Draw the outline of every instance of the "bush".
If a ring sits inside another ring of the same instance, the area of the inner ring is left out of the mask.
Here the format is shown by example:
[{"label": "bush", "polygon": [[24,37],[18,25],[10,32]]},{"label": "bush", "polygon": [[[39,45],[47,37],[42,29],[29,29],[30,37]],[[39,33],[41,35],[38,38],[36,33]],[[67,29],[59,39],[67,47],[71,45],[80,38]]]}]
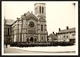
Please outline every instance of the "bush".
[{"label": "bush", "polygon": [[32,43],[20,42],[11,42],[10,45],[11,46],[24,47],[28,47],[41,46],[65,46],[72,45],[72,43],[68,42],[54,42],[44,43],[46,42],[42,43]]},{"label": "bush", "polygon": [[62,42],[58,43],[60,46],[69,46],[70,45],[69,42]]},{"label": "bush", "polygon": [[25,42],[18,42],[17,47],[25,47],[25,45],[26,47]]},{"label": "bush", "polygon": [[11,41],[10,46],[17,46],[18,42],[12,42]]}]

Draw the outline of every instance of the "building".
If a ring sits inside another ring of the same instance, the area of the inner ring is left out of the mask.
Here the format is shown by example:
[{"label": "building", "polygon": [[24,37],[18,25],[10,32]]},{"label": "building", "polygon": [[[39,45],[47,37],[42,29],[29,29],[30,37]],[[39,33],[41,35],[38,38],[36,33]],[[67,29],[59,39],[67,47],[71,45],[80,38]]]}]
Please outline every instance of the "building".
[{"label": "building", "polygon": [[58,39],[57,35],[53,32],[53,33],[49,35],[48,40],[50,42],[57,42],[58,40]]},{"label": "building", "polygon": [[14,21],[15,20],[5,19],[4,20],[4,43],[7,43],[5,42],[10,43],[11,39],[11,34],[12,36],[11,29],[11,25]]},{"label": "building", "polygon": [[18,19],[11,25],[12,30],[12,34],[11,38],[12,36],[12,41],[15,42],[26,42],[30,43],[41,42],[47,42],[47,31],[46,18],[46,4],[44,3],[35,3],[34,6],[34,13],[36,14],[33,14],[33,12],[29,12],[29,10],[26,14],[25,12],[23,15],[22,14],[20,18],[16,18]]},{"label": "building", "polygon": [[69,28],[67,25],[66,29],[62,30],[59,28],[59,32],[57,34],[58,38],[58,42],[66,42],[75,43],[75,37],[76,39],[75,35],[76,37],[75,33],[76,34],[75,28]]}]

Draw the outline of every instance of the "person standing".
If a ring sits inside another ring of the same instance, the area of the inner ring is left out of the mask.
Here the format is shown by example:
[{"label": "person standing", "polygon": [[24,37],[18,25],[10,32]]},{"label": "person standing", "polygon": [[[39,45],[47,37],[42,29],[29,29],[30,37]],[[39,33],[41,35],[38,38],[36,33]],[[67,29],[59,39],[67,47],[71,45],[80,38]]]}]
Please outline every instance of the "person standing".
[{"label": "person standing", "polygon": [[6,49],[8,45],[8,44],[6,41]]}]

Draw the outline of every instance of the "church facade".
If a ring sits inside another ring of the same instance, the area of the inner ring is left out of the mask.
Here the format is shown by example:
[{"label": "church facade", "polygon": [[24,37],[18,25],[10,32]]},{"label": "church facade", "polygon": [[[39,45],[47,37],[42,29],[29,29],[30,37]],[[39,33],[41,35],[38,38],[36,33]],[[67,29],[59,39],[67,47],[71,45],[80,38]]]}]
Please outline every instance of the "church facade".
[{"label": "church facade", "polygon": [[26,42],[30,43],[41,42],[47,42],[47,38],[48,34],[47,31],[46,18],[46,4],[44,3],[35,3],[34,6],[34,12],[36,14],[32,14],[34,13],[28,11],[29,12],[23,14],[23,16],[22,14],[20,18],[16,18],[18,19],[11,25],[12,35],[11,36],[12,42]]}]

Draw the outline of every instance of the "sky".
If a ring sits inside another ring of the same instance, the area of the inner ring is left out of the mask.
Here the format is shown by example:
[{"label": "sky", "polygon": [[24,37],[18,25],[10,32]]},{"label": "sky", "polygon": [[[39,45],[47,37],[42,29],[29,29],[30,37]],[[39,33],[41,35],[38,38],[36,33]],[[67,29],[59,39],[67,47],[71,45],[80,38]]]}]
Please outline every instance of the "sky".
[{"label": "sky", "polygon": [[[61,28],[61,30],[66,29],[66,26],[70,26],[68,27],[71,28],[76,27],[76,15],[75,17],[76,12],[75,9],[76,11],[76,6],[73,5],[72,2],[44,2],[42,3],[46,3],[46,19],[47,23],[46,21],[48,34],[51,34],[54,30],[55,33],[59,31],[58,29]],[[1,10],[5,13],[3,13],[6,19],[12,19],[16,20],[17,17],[19,17],[20,19],[21,15],[22,15],[27,12],[30,11],[31,12],[32,10],[34,14],[34,3],[38,3],[36,2],[3,2],[2,6],[3,4],[3,10]]]}]

